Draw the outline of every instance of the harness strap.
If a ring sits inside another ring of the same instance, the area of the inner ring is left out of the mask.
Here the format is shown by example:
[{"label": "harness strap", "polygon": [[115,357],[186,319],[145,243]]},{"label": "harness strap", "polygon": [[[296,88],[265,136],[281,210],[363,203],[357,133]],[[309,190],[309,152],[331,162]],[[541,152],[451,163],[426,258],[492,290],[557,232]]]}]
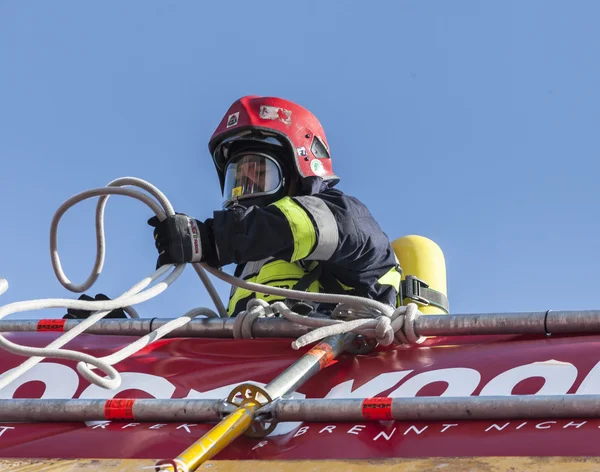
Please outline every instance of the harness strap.
[{"label": "harness strap", "polygon": [[422,280],[412,275],[407,275],[405,279],[401,283],[401,300],[407,298],[415,302],[424,306],[430,305],[438,308],[442,310],[447,314],[449,313],[449,304],[447,296],[441,292],[430,288],[428,284]]}]

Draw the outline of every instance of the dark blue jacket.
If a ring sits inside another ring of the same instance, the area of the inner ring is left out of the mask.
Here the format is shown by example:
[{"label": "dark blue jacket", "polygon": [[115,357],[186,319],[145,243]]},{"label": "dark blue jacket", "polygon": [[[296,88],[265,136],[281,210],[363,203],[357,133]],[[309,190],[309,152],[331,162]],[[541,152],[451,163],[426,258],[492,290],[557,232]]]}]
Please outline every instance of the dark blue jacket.
[{"label": "dark blue jacket", "polygon": [[[214,218],[205,221],[209,241],[203,241],[203,248],[208,242],[214,250],[205,252],[207,262],[217,267],[233,263],[238,264],[235,275],[251,281],[286,288],[293,288],[300,282],[301,290],[342,293],[368,297],[396,307],[400,283],[400,269],[389,240],[363,203],[337,190],[328,188],[317,181],[317,192],[297,197],[286,197],[266,207],[238,207],[231,210],[215,211]],[[228,311],[233,315],[244,309],[248,300],[257,296],[271,302],[279,298],[255,293],[233,287]]]}]

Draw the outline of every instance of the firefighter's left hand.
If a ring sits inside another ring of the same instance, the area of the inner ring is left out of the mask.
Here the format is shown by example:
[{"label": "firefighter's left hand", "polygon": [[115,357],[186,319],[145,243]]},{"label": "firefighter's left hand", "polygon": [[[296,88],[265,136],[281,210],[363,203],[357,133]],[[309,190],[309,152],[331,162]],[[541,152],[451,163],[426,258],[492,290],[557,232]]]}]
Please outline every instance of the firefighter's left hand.
[{"label": "firefighter's left hand", "polygon": [[[68,309],[67,314],[63,316],[63,319],[85,319],[89,317],[94,311],[85,310],[81,309]],[[85,294],[83,294],[77,299],[87,301],[107,301],[111,299],[103,294],[98,294],[93,298]],[[127,317],[123,309],[121,308],[113,310],[104,317],[105,319],[112,318],[127,318]]]},{"label": "firefighter's left hand", "polygon": [[200,233],[203,223],[188,216],[183,214],[177,214],[166,218],[161,223],[156,216],[147,221],[149,225],[155,228],[154,233],[155,245],[159,253],[157,264],[157,268],[165,264],[177,264],[189,262],[198,262],[202,261],[202,247]]}]

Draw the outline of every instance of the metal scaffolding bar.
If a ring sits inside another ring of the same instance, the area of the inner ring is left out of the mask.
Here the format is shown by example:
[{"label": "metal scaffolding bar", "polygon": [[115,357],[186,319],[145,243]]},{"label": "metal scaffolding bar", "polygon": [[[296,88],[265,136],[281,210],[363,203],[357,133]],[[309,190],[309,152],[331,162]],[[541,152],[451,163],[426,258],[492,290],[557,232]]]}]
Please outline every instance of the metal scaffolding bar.
[{"label": "metal scaffolding bar", "polygon": [[[600,395],[572,395],[546,395],[459,397],[426,397],[382,399],[277,399],[259,411],[269,414],[277,421],[336,422],[369,420],[369,415],[365,413],[365,405],[381,400],[389,402],[380,412],[387,412],[390,419],[402,421],[479,420],[517,419],[600,418]],[[215,422],[236,408],[220,400],[182,399],[159,400],[155,399],[130,399],[132,406],[131,415],[120,419],[106,413],[108,403],[116,400],[60,400],[14,399],[0,401],[0,422],[62,422],[103,420],[107,419],[146,422]]]},{"label": "metal scaffolding bar", "polygon": [[[5,399],[0,401],[0,421],[7,422],[58,422],[93,421],[117,419],[110,410],[115,400],[77,399],[64,400],[44,399]],[[141,422],[164,421],[217,421],[221,419],[221,414],[233,410],[232,406],[227,404],[222,400],[178,399],[129,399],[131,411],[121,419],[134,419]]]},{"label": "metal scaffolding bar", "polygon": [[[449,315],[430,315],[420,316],[415,322],[415,331],[418,336],[471,335],[480,334],[484,335],[497,334],[546,334],[545,325],[545,318],[546,312],[522,312],[518,313],[467,314]],[[597,312],[599,319],[598,330],[600,333],[600,312]]]},{"label": "metal scaffolding bar", "polygon": [[[415,331],[418,336],[430,336],[479,335],[508,334],[555,334],[600,333],[600,310],[589,310],[585,311],[555,311],[503,313],[443,315],[424,315],[415,320]],[[102,319],[85,332],[95,334],[142,336],[172,320],[163,318],[145,319]],[[196,319],[170,333],[168,337],[195,337],[232,338],[235,319]],[[257,318],[252,325],[252,335],[257,338],[266,337],[296,338],[310,331],[308,327],[299,325],[282,318]],[[38,331],[39,320],[0,320],[0,332],[25,332]],[[56,331],[69,331],[79,324],[81,320],[65,320],[64,324]]]},{"label": "metal scaffolding bar", "polygon": [[[94,334],[128,336],[143,336],[171,321],[171,318],[144,318],[142,319],[102,319],[85,331],[86,334]],[[164,337],[193,337],[232,338],[235,319],[230,318],[226,319],[213,318],[209,319],[194,319],[184,326],[169,333]],[[275,318],[256,319],[252,326],[252,335],[256,337],[269,337],[273,338],[282,337],[296,338],[309,332],[310,328],[293,323],[285,319]],[[0,332],[33,332],[40,331],[39,326],[40,320],[0,320]],[[58,327],[57,331],[69,331],[78,325],[82,320],[65,320],[64,325]]]},{"label": "metal scaffolding bar", "polygon": [[[600,395],[558,395],[547,396],[525,395],[521,396],[444,397],[393,398],[389,407],[390,419],[405,421],[472,420],[550,418],[589,418],[600,417]],[[282,400],[274,402],[270,407],[273,417],[280,421],[365,421],[365,412],[363,406],[365,399],[326,399],[322,400],[308,399],[306,400]]]}]

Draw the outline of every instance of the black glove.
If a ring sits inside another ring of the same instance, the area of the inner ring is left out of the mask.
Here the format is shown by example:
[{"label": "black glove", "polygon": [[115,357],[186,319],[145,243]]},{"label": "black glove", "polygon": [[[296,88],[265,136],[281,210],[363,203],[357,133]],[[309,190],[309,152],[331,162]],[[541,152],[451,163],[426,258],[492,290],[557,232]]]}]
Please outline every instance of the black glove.
[{"label": "black glove", "polygon": [[[80,309],[68,309],[67,314],[63,316],[63,319],[85,319],[89,317],[92,313],[99,310],[92,311]],[[95,299],[85,294],[84,294],[79,297],[79,300],[92,301],[107,301],[111,299],[103,294],[97,294]],[[128,318],[123,310],[124,309],[119,308],[111,311],[103,318]]]},{"label": "black glove", "polygon": [[155,228],[154,233],[155,245],[159,253],[157,264],[157,268],[163,265],[172,263],[177,264],[191,262],[201,262],[203,253],[200,233],[205,223],[203,223],[183,214],[177,214],[166,218],[161,223],[156,216],[148,220],[148,224]]}]

